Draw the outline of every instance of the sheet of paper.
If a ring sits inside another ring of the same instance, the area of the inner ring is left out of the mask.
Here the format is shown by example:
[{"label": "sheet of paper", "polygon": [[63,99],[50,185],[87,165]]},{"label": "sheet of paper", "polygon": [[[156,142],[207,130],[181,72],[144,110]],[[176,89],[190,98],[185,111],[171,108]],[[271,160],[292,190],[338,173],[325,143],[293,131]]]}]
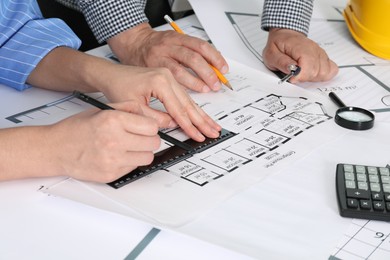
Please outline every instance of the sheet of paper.
[{"label": "sheet of paper", "polygon": [[354,219],[352,223],[334,250],[334,252],[328,260],[351,259],[359,259],[382,260],[390,259],[390,225],[388,222],[380,221],[373,221],[358,219]]},{"label": "sheet of paper", "polygon": [[[117,214],[112,214],[116,211],[101,210],[71,201],[61,197],[49,196],[39,191],[45,187],[61,181],[63,177],[43,178],[19,180],[0,183],[0,206],[1,210],[0,223],[0,254],[2,259],[134,259],[134,255],[139,259],[169,259],[173,260],[188,259],[251,259],[244,255],[176,232],[164,231],[159,231],[149,224]],[[82,196],[89,197],[88,191],[83,191]],[[69,187],[75,193],[80,192],[74,187]],[[152,232],[156,233],[153,237],[149,236]]]},{"label": "sheet of paper", "polygon": [[[347,105],[362,107],[376,112],[381,120],[390,120],[389,105],[389,75],[385,72],[390,70],[390,61],[378,58],[365,51],[355,43],[350,34],[341,13],[345,4],[339,1],[328,2],[320,1],[315,1],[313,16],[310,29],[309,37],[319,44],[326,51],[330,58],[336,62],[340,68],[339,73],[335,78],[328,82],[316,83],[303,83],[298,85],[306,89],[327,95],[331,91],[336,92]],[[260,30],[261,8],[257,0],[246,1],[245,6],[232,0],[223,1],[217,0],[210,3],[204,0],[196,1],[190,1],[197,15],[211,40],[218,49],[227,57],[235,59],[253,68],[264,71],[268,71],[262,63],[262,50],[266,43],[268,33]]]},{"label": "sheet of paper", "polygon": [[[263,179],[269,174],[276,172],[290,163],[300,158],[321,144],[334,138],[339,134],[338,128],[334,128],[332,118],[336,107],[328,100],[287,84],[281,89],[275,79],[235,62],[231,62],[231,71],[227,76],[236,91],[225,90],[218,93],[191,93],[194,100],[226,129],[234,133],[233,137],[213,147],[167,167],[141,179],[117,189],[102,184],[88,183],[90,188],[117,202],[142,214],[148,219],[162,225],[175,226],[186,224],[224,200],[245,188]],[[52,194],[62,185],[56,185],[47,191]]]},{"label": "sheet of paper", "polygon": [[[236,251],[255,258],[306,259],[321,258],[329,255],[336,242],[351,221],[338,217],[334,189],[334,170],[331,166],[341,160],[350,161],[359,160],[359,163],[372,162],[380,164],[385,160],[381,151],[387,152],[389,145],[386,141],[388,125],[379,124],[373,129],[366,132],[352,132],[338,128],[329,120],[303,133],[313,137],[305,140],[294,137],[298,144],[294,148],[290,139],[279,147],[280,158],[269,156],[268,164],[275,171],[268,171],[258,167],[246,166],[233,171],[251,179],[253,183],[249,185],[245,191],[239,190],[216,207],[210,207],[206,214],[184,226],[173,228],[174,230]],[[230,103],[235,100],[225,90],[215,102],[217,106],[212,106],[214,102],[206,102],[210,97],[206,95],[193,95],[206,110],[217,118],[222,113],[228,113],[234,108],[239,108],[245,120],[240,121],[241,116],[232,121],[226,120],[225,124],[241,131],[239,122],[251,121],[252,113],[241,106],[247,102],[253,101],[252,97],[267,90],[267,86],[271,86],[269,104],[274,105],[278,103],[291,105],[296,98],[308,97],[308,102],[312,101],[312,95],[298,89],[291,89],[287,83],[281,91],[274,78],[260,77],[265,80],[259,88],[243,84],[247,79],[235,74],[235,62],[231,61],[233,71],[228,75],[230,80],[236,84],[239,102]],[[92,185],[71,180],[53,186],[52,192],[79,201],[104,209],[157,223],[156,219],[148,217],[145,212],[136,207],[136,211],[123,204],[101,192]],[[1,115],[0,120],[9,124],[4,119],[8,116],[63,98],[65,94],[55,96],[39,95],[45,97],[39,102],[28,103],[14,112],[13,108]],[[341,138],[328,145],[324,145],[317,151],[307,154],[312,149],[345,133],[349,138]],[[321,110],[333,115],[334,107],[319,98],[321,104],[325,104],[326,110]],[[202,203],[214,197],[201,196],[195,206],[206,206]],[[356,150],[360,149],[373,155],[369,160],[364,153],[356,156]],[[244,171],[261,172],[261,176],[251,176]],[[289,158],[283,156],[292,151],[300,151]],[[243,74],[259,75],[246,68]],[[172,186],[166,187],[164,190],[178,187],[176,179]],[[112,55],[105,49],[99,49],[103,55]],[[314,107],[304,102],[300,108],[310,108]],[[227,188],[237,188],[236,183],[228,183]],[[305,160],[294,163],[298,157],[304,157]],[[137,192],[145,194],[145,190],[138,188]],[[321,128],[321,134],[312,134]],[[340,156],[340,146],[345,153]],[[221,149],[229,154],[230,149]],[[264,157],[256,160],[268,161]],[[71,194],[73,189],[81,191]],[[239,185],[248,183],[240,180]],[[15,102],[7,100],[11,106]],[[150,176],[160,181],[160,177]],[[163,209],[171,209],[173,204]],[[46,243],[42,238],[38,243]],[[278,114],[279,110],[271,110]],[[164,173],[163,178],[169,175]],[[65,226],[62,230],[68,231]],[[223,105],[223,110],[218,106]],[[276,123],[271,121],[271,126]],[[277,174],[281,168],[283,171]],[[231,182],[238,180],[233,178]],[[270,110],[276,108],[271,106]]]},{"label": "sheet of paper", "polygon": [[[340,239],[351,223],[351,219],[339,217],[335,186],[336,163],[350,163],[372,165],[386,165],[389,159],[390,149],[390,141],[388,137],[389,123],[378,123],[375,127],[367,131],[355,131],[345,130],[345,135],[318,148],[301,160],[297,161],[278,173],[270,175],[264,180],[224,202],[200,218],[178,229],[183,232],[199,238],[240,252],[244,252],[258,259],[328,259]],[[387,229],[377,227],[372,231],[388,233]],[[341,259],[356,259],[346,257]]]},{"label": "sheet of paper", "polygon": [[[36,88],[31,88],[21,92],[5,86],[0,85],[0,96],[4,97],[1,104],[4,109],[0,109],[0,128],[10,127],[14,127],[23,121],[29,121],[31,122],[35,119],[45,117],[45,113],[56,113],[61,110],[54,111],[50,108],[55,108],[55,106],[49,107],[50,106],[43,107],[53,101],[57,101],[69,95],[69,93],[52,92]],[[76,109],[75,112],[81,110],[77,110],[77,106],[73,106],[73,109]],[[38,112],[43,110],[46,112]]]},{"label": "sheet of paper", "polygon": [[[203,27],[206,31],[211,40],[218,50],[226,57],[236,60],[253,68],[268,72],[261,60],[261,50],[256,46],[265,46],[267,34],[260,29],[260,19],[259,15],[262,9],[262,1],[252,0],[247,0],[244,5],[242,2],[232,0],[222,1],[209,1],[201,0],[199,1],[189,1]],[[247,14],[252,19],[256,19],[256,23],[249,22],[240,14]]]},{"label": "sheet of paper", "polygon": [[4,182],[0,182],[0,205],[1,211],[0,232],[0,254],[2,259],[124,259],[129,253],[144,237],[152,227],[148,224],[105,211],[103,211],[64,199],[44,194],[39,190],[44,186],[59,182],[62,178],[46,178],[28,179]]}]

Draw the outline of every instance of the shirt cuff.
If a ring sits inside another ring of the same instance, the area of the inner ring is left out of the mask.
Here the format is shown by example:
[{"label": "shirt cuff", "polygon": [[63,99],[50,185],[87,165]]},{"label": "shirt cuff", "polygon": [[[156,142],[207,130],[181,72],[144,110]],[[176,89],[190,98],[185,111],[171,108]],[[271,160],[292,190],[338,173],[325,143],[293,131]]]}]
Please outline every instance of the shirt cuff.
[{"label": "shirt cuff", "polygon": [[268,1],[265,1],[263,11],[261,22],[261,28],[267,31],[271,28],[280,28],[289,29],[301,32],[307,35],[309,31],[310,22],[312,13],[313,6],[313,2],[310,0],[288,0],[284,1],[276,0],[272,0]]},{"label": "shirt cuff", "polygon": [[99,43],[101,43],[114,36],[128,29],[148,21],[148,20],[144,12],[144,5],[135,3],[137,1],[83,1],[85,2],[78,4],[85,17],[87,22]]},{"label": "shirt cuff", "polygon": [[17,32],[4,44],[0,50],[0,55],[2,59],[0,78],[1,83],[19,90],[23,90],[30,87],[26,82],[28,77],[42,59],[53,49],[60,46],[64,46],[76,49],[80,48],[81,42],[77,36],[72,31],[62,20],[54,18],[55,19],[33,20],[30,21]]}]

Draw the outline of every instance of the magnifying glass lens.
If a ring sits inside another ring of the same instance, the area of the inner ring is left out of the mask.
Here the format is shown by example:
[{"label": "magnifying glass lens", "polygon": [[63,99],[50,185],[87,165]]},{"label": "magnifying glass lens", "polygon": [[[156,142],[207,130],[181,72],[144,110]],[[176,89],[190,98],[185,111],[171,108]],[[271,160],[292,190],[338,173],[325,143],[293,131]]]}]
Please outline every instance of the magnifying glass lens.
[{"label": "magnifying glass lens", "polygon": [[355,122],[367,122],[372,120],[372,117],[368,115],[365,113],[358,111],[341,111],[343,112],[339,112],[338,115],[339,116],[344,119],[347,120]]},{"label": "magnifying glass lens", "polygon": [[349,129],[356,130],[366,130],[372,128],[374,124],[374,120],[375,116],[370,111],[355,107],[343,107],[339,109],[338,109],[336,113],[335,120],[336,123],[341,126]]},{"label": "magnifying glass lens", "polygon": [[335,121],[337,124],[343,127],[354,130],[365,130],[369,129],[373,127],[375,118],[374,114],[367,110],[361,108],[355,107],[347,107],[335,93],[331,92],[330,91],[329,96],[333,102],[340,107],[336,112]]}]

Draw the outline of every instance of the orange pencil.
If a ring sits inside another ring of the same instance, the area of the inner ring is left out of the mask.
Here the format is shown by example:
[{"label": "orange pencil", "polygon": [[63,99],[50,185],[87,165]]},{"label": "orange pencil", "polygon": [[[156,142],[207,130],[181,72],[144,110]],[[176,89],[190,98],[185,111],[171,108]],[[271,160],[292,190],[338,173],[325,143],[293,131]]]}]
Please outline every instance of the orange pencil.
[{"label": "orange pencil", "polygon": [[[216,68],[214,66],[210,65],[211,68],[213,69],[220,81],[230,89],[233,90],[232,86],[231,85],[224,75]],[[165,15],[164,18],[170,25],[175,31],[181,34],[185,34],[178,25],[174,22],[172,18],[171,18],[167,15]]]}]

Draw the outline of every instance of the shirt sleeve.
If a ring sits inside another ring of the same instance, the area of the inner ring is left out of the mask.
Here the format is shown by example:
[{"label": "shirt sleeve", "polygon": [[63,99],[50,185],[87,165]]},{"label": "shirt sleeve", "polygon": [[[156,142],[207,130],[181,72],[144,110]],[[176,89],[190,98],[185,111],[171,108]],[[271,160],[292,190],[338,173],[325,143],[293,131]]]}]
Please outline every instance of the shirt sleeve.
[{"label": "shirt sleeve", "polygon": [[261,28],[268,31],[270,27],[271,28],[280,28],[289,29],[301,32],[307,35],[309,31],[310,21],[312,13],[313,7],[313,0],[265,0],[263,10],[261,22]]},{"label": "shirt sleeve", "polygon": [[37,4],[33,2],[29,5],[22,1],[15,1],[3,0],[0,4],[0,62],[0,83],[14,88],[20,90],[30,87],[26,82],[29,75],[41,60],[53,49],[60,46],[65,46],[77,49],[81,43],[77,37],[65,23],[58,19],[43,19]]},{"label": "shirt sleeve", "polygon": [[82,12],[86,20],[99,43],[101,43],[114,36],[128,29],[149,21],[146,16],[144,11],[146,3],[146,0],[117,0],[113,1],[101,0],[56,0],[59,2],[67,6]]}]

